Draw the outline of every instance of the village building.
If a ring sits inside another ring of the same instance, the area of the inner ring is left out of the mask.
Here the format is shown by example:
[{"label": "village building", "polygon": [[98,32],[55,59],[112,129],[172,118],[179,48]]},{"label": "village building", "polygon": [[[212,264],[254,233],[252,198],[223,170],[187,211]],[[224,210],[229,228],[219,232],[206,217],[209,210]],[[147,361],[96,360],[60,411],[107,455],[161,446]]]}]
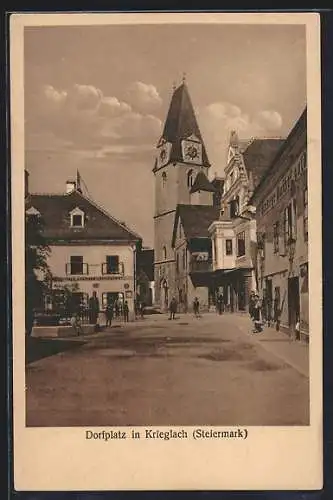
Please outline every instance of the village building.
[{"label": "village building", "polygon": [[[46,298],[45,308],[52,311],[54,306],[52,297],[56,297],[56,290],[60,290],[64,287],[71,287],[74,291],[72,300],[77,310],[88,307],[88,299],[95,293],[98,299],[101,311],[105,311],[108,304],[113,303],[117,300],[122,304],[127,301],[131,316],[134,312],[134,302],[136,290],[136,253],[141,244],[141,237],[111,215],[84,194],[76,181],[69,181],[63,194],[37,194],[27,193],[25,202],[26,213],[36,215],[42,219],[44,227],[43,234],[51,251],[48,259],[48,263],[51,274],[51,291],[50,296]],[[28,175],[26,172],[26,192],[27,190]]]},{"label": "village building", "polygon": [[[157,146],[157,153],[153,171],[155,179],[154,252],[155,294],[155,304],[166,311],[173,296],[182,304],[182,309],[187,309],[193,295],[200,294],[206,307],[208,303],[209,275],[205,272],[204,281],[194,279],[193,268],[189,264],[198,252],[201,253],[200,246],[193,247],[193,239],[187,225],[180,230],[185,231],[184,236],[178,237],[180,229],[175,229],[179,224],[183,225],[186,210],[182,206],[195,206],[196,221],[191,222],[199,225],[195,235],[196,245],[199,239],[203,238],[203,250],[205,254],[211,255],[211,242],[208,236],[207,229],[212,219],[206,217],[207,212],[211,213],[218,188],[209,181],[208,174],[210,167],[205,146],[198,125],[186,83],[184,80],[181,85],[174,90],[162,134]],[[180,259],[179,252],[184,252],[185,258],[181,268],[185,275],[180,277]],[[207,223],[206,227],[200,224],[201,216]],[[191,245],[185,250],[185,241]]]},{"label": "village building", "polygon": [[294,338],[301,337],[307,340],[309,329],[308,251],[308,195],[307,172],[307,110],[305,109],[290,133],[268,171],[254,191],[250,202],[256,206],[256,213],[258,244],[258,262],[259,288],[264,300],[264,311],[265,315],[277,320],[281,328],[286,330]]},{"label": "village building", "polygon": [[149,248],[143,248],[137,252],[136,277],[137,275],[137,289],[136,298],[137,302],[143,303],[147,306],[152,306],[155,300],[155,293],[154,270],[154,250]]},{"label": "village building", "polygon": [[249,205],[249,200],[261,179],[269,169],[274,158],[284,142],[282,138],[254,138],[250,140],[240,140],[235,132],[232,131],[229,145],[225,173],[220,215],[208,228],[212,239],[214,296],[223,295],[224,309],[230,312],[247,310],[250,291],[258,289],[258,279],[256,271],[256,221],[254,217],[254,207]]}]

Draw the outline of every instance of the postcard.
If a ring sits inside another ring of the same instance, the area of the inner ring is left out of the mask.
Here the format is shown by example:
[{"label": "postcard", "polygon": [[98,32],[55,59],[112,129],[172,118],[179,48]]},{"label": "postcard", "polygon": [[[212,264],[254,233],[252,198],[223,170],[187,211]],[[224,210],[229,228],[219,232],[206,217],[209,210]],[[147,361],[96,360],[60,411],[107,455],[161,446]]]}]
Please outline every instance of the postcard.
[{"label": "postcard", "polygon": [[13,373],[14,488],[19,491],[208,490],[313,490],[322,488],[322,320],[320,19],[317,13],[15,13],[10,17],[10,67]]}]

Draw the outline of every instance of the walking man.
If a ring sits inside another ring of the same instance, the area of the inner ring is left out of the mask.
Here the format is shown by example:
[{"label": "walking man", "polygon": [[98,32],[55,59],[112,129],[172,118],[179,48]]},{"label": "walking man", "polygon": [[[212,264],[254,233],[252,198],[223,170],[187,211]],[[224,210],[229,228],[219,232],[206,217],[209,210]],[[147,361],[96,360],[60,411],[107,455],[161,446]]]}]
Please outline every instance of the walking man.
[{"label": "walking man", "polygon": [[223,312],[224,298],[221,292],[218,296],[217,300],[218,312],[220,316]]},{"label": "walking man", "polygon": [[169,320],[175,319],[175,315],[177,311],[177,301],[175,297],[173,297],[170,303],[169,309],[170,313]]},{"label": "walking man", "polygon": [[109,326],[111,327],[113,316],[113,307],[114,307],[112,302],[108,302],[106,309],[106,324],[107,328]]},{"label": "walking man", "polygon": [[99,300],[98,300],[96,292],[94,290],[92,297],[90,297],[89,302],[89,323],[95,325],[96,327],[97,323],[98,316],[99,310]]},{"label": "walking man", "polygon": [[193,310],[196,318],[199,318],[200,316],[199,309],[200,305],[199,301],[197,297],[196,296],[193,302]]},{"label": "walking man", "polygon": [[128,303],[126,300],[123,307],[124,319],[124,321],[127,322],[129,321],[129,310]]}]

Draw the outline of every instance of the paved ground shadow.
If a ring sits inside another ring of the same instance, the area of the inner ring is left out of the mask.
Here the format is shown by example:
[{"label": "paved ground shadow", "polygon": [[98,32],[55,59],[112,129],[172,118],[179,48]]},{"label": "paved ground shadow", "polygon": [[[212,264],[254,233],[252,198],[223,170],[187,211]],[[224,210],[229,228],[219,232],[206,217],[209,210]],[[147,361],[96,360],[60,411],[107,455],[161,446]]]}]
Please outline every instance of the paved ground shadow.
[{"label": "paved ground shadow", "polygon": [[47,357],[69,350],[81,347],[85,343],[84,341],[56,339],[45,339],[28,337],[26,340],[26,364],[28,364],[43,358]]}]

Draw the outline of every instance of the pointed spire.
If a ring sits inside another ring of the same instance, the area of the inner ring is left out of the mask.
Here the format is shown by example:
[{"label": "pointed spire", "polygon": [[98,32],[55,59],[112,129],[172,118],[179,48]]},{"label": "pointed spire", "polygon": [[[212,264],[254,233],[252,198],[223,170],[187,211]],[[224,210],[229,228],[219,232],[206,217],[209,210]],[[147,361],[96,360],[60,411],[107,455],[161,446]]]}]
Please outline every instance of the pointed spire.
[{"label": "pointed spire", "polygon": [[182,140],[194,135],[202,144],[202,164],[205,166],[209,166],[207,155],[190,97],[187,85],[184,85],[184,80],[183,83],[174,90],[165,123],[162,135],[162,139],[172,144],[172,148],[170,158],[171,161],[183,161],[182,154]]}]

